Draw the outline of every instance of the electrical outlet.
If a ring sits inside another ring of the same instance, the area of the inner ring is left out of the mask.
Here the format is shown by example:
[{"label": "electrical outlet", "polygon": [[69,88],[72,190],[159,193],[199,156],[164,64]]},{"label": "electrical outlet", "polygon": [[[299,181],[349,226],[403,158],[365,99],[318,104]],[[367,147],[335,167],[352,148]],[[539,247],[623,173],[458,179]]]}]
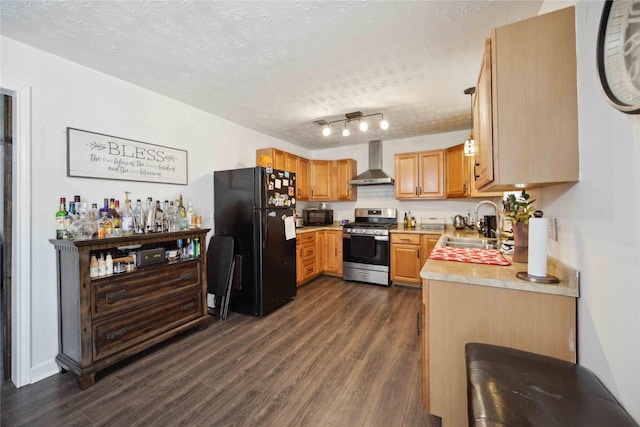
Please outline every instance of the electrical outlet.
[{"label": "electrical outlet", "polygon": [[549,219],[548,226],[548,237],[553,240],[557,242],[558,238],[557,233],[557,218],[554,217]]}]

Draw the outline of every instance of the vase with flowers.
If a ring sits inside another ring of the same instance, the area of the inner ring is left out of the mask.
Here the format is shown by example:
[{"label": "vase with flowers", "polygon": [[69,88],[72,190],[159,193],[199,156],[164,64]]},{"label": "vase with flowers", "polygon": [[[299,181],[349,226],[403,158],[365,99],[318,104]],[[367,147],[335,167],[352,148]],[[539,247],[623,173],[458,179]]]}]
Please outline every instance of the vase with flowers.
[{"label": "vase with flowers", "polygon": [[524,188],[518,198],[513,193],[508,196],[504,203],[506,216],[511,219],[514,238],[514,246],[513,261],[526,263],[528,260],[528,226],[529,220],[533,215],[535,208],[532,204],[536,200],[529,197]]}]

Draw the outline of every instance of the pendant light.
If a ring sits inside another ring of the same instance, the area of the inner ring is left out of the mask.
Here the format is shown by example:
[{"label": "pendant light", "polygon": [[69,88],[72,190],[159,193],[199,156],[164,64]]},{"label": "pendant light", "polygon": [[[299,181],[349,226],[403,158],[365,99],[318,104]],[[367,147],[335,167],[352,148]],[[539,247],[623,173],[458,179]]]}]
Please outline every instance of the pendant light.
[{"label": "pendant light", "polygon": [[471,103],[471,124],[472,122],[471,130],[467,139],[464,143],[464,156],[474,156],[476,151],[475,146],[475,141],[473,135],[473,95],[475,92],[476,87],[472,87],[465,90],[464,91],[465,94],[470,95]]}]

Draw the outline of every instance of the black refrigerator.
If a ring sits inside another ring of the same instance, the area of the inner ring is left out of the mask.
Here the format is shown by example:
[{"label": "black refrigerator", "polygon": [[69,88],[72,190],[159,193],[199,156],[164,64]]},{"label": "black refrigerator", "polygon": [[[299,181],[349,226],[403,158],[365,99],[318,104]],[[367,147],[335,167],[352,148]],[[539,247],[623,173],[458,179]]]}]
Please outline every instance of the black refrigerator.
[{"label": "black refrigerator", "polygon": [[256,167],[214,172],[214,213],[215,235],[234,237],[234,252],[242,258],[235,265],[240,266],[241,278],[235,279],[231,291],[229,307],[233,311],[256,316],[262,316],[285,304],[296,296],[296,249],[294,212],[295,208],[295,174],[286,171]]}]

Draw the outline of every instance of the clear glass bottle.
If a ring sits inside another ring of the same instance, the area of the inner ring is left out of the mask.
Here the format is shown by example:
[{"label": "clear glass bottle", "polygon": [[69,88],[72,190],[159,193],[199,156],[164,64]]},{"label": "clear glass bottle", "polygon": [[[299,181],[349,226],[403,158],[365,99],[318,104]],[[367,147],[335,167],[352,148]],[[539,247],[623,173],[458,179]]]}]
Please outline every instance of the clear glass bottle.
[{"label": "clear glass bottle", "polygon": [[135,216],[132,209],[131,205],[131,201],[129,198],[129,192],[125,192],[124,208],[121,211],[120,216],[121,228],[123,236],[130,236],[134,234],[136,228],[135,225]]},{"label": "clear glass bottle", "polygon": [[78,217],[71,225],[71,233],[75,239],[80,240],[85,240],[93,238],[97,231],[97,222],[89,218],[87,206],[86,202],[81,204]]},{"label": "clear glass bottle", "polygon": [[163,219],[163,211],[161,207],[160,202],[161,201],[157,200],[156,199],[155,212],[156,232],[163,232],[163,224],[164,226]]},{"label": "clear glass bottle", "polygon": [[188,205],[187,212],[186,210],[187,227],[190,228],[194,228],[193,220],[193,216],[195,215],[191,202],[189,202]]},{"label": "clear glass bottle", "polygon": [[155,232],[156,230],[155,209],[152,198],[148,196],[146,206],[145,232],[148,233]]},{"label": "clear glass bottle", "polygon": [[145,217],[143,208],[140,199],[137,199],[135,207],[133,208],[133,212],[135,219],[135,233],[140,234],[144,233],[144,219]]}]

